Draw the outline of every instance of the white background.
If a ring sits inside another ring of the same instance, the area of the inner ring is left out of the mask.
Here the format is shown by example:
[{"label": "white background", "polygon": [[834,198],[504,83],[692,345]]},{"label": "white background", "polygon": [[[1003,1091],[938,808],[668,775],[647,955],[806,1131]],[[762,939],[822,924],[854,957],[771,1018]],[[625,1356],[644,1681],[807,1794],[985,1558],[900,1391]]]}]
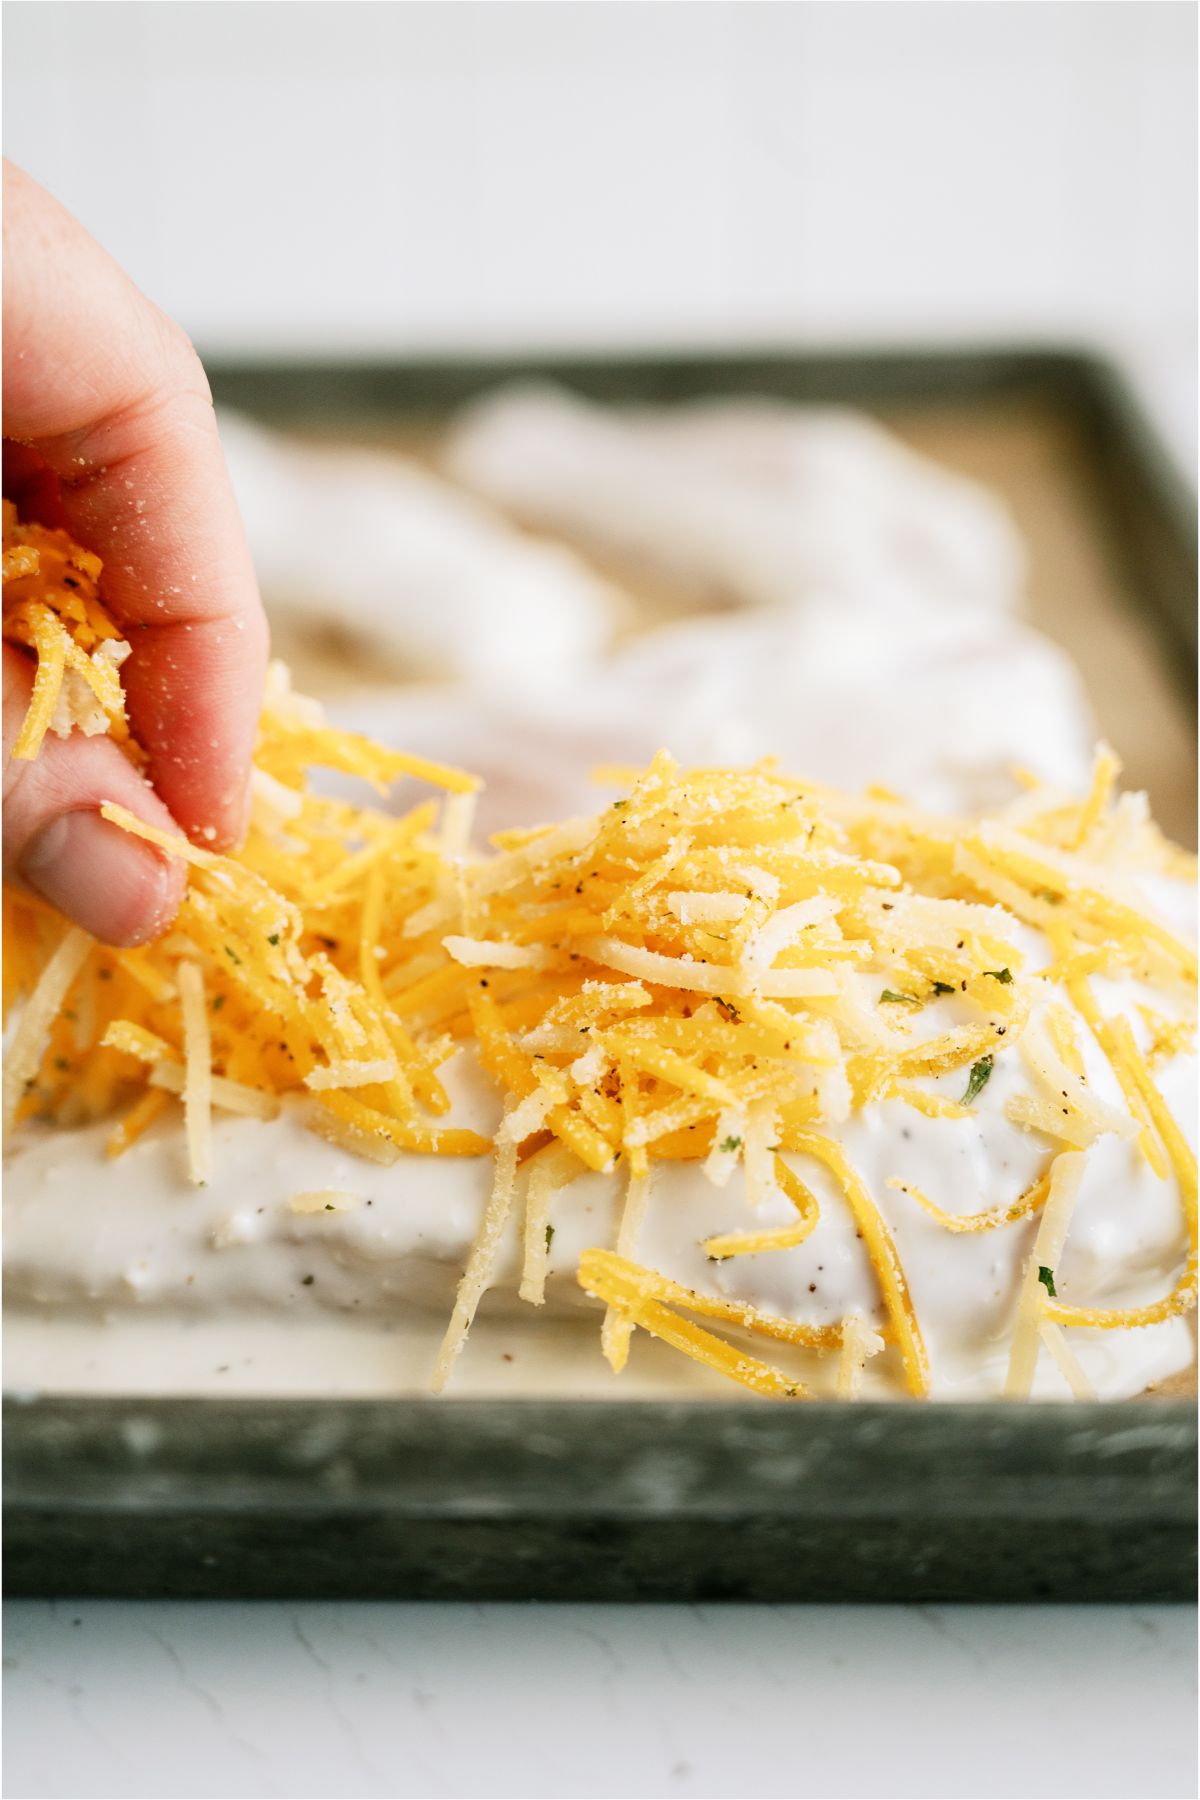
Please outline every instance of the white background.
[{"label": "white background", "polygon": [[[57,192],[205,349],[252,354],[613,343],[902,341],[1034,336],[1095,343],[1128,363],[1182,459],[1195,466],[1195,9],[1189,4],[213,4],[6,6],[5,149]],[[10,1796],[172,1795],[1176,1795],[1195,1791],[1192,1615],[1168,1609],[757,1609],[69,1606],[8,1609],[7,1790]]]},{"label": "white background", "polygon": [[204,348],[226,351],[399,351],[431,346],[854,340],[1036,335],[1094,342],[1133,366],[1185,460],[1195,456],[1195,8],[1184,0],[759,4],[294,4],[23,4],[6,5],[5,149],[57,192]]}]

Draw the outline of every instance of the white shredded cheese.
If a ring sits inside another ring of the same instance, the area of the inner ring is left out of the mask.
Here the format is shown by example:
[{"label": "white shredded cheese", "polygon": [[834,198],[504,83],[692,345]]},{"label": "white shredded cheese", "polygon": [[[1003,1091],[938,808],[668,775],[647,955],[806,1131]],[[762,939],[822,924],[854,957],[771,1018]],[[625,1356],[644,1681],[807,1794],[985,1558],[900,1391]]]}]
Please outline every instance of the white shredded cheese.
[{"label": "white shredded cheese", "polygon": [[185,1066],[183,1095],[190,1178],[197,1185],[205,1185],[211,1173],[211,1113],[212,1091],[211,1048],[203,975],[199,964],[185,961],[179,964],[177,974],[183,1021]]}]

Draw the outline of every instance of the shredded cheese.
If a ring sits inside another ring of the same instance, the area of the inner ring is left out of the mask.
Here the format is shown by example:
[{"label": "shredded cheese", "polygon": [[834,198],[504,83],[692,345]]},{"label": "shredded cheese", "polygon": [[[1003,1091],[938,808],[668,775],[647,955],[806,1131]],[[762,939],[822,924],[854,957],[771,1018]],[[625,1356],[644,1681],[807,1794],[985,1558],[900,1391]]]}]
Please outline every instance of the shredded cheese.
[{"label": "shredded cheese", "polygon": [[[150,1088],[145,1091],[116,1124],[106,1140],[106,1156],[118,1157],[144,1134],[166,1108],[169,1102],[169,1093],[160,1089]],[[182,1088],[182,1078],[180,1074],[180,1092]]]},{"label": "shredded cheese", "polygon": [[702,1247],[709,1259],[723,1261],[733,1257],[796,1248],[810,1236],[819,1220],[820,1213],[817,1199],[783,1159],[777,1154],[774,1165],[775,1182],[796,1208],[800,1216],[796,1224],[747,1232],[717,1234],[705,1240]]},{"label": "shredded cheese", "polygon": [[857,1315],[851,1315],[844,1321],[842,1346],[838,1367],[836,1392],[838,1399],[853,1400],[860,1396],[863,1372],[867,1361],[885,1348],[882,1337]]},{"label": "shredded cheese", "polygon": [[[640,1174],[631,1170],[616,1243],[616,1256],[628,1262],[633,1258],[650,1198],[652,1176],[650,1172]],[[626,1363],[634,1321],[631,1315],[609,1306],[601,1330],[601,1345],[604,1356],[615,1373],[619,1373]]]},{"label": "shredded cheese", "polygon": [[542,953],[532,947],[498,941],[486,941],[450,934],[441,941],[454,961],[466,967],[518,969],[539,969],[545,966],[546,959]]},{"label": "shredded cheese", "polygon": [[[279,1099],[223,1077],[213,1075],[210,1081],[210,1100],[214,1109],[268,1121],[278,1117],[281,1109]],[[150,1087],[171,1095],[184,1096],[186,1072],[173,1062],[160,1062],[151,1069],[148,1078]]]},{"label": "shredded cheese", "polygon": [[350,1058],[341,1059],[324,1067],[314,1067],[304,1076],[304,1083],[310,1090],[354,1088],[386,1083],[396,1078],[397,1066],[393,1056],[371,1060],[356,1061]]},{"label": "shredded cheese", "polygon": [[575,1156],[561,1145],[552,1143],[539,1150],[531,1160],[526,1187],[526,1209],[523,1239],[523,1263],[519,1297],[531,1305],[539,1306],[545,1303],[545,1288],[553,1230],[549,1219],[554,1194],[581,1172],[583,1166]]},{"label": "shredded cheese", "polygon": [[621,1258],[599,1251],[586,1251],[580,1261],[579,1281],[587,1292],[623,1313],[631,1326],[635,1324],[690,1357],[765,1397],[796,1399],[806,1397],[805,1388],[778,1369],[733,1346],[712,1333],[685,1320],[658,1299],[646,1292],[641,1279],[646,1273]]},{"label": "shredded cheese", "polygon": [[688,957],[674,958],[602,934],[583,941],[581,947],[594,963],[654,984],[712,995],[729,994],[739,997],[761,994],[766,997],[787,998],[837,994],[837,985],[833,975],[821,970],[783,970],[758,980],[739,969],[699,963]]},{"label": "shredded cheese", "polygon": [[1038,1211],[1044,1206],[1049,1190],[1049,1173],[1036,1180],[1008,1206],[981,1213],[958,1215],[946,1212],[913,1183],[897,1178],[889,1178],[886,1184],[891,1189],[902,1192],[915,1201],[944,1229],[954,1233],[986,1232],[1014,1224]]},{"label": "shredded cheese", "polygon": [[1162,1097],[1138,1051],[1128,1021],[1118,1016],[1109,1022],[1112,1043],[1142,1099],[1175,1173],[1183,1211],[1186,1236],[1186,1257],[1173,1289],[1163,1299],[1142,1307],[1094,1309],[1076,1307],[1054,1297],[1045,1303],[1045,1316],[1055,1323],[1112,1329],[1131,1328],[1159,1323],[1194,1307],[1197,1293],[1198,1251],[1197,1158]]},{"label": "shredded cheese", "polygon": [[[107,803],[102,816],[187,865],[187,896],[170,932],[135,952],[98,946],[32,895],[5,890],[5,1013],[16,1012],[5,1070],[5,1123],[111,1118],[108,1154],[120,1155],[182,1102],[190,1173],[200,1182],[212,1167],[214,1108],[268,1120],[296,1102],[313,1132],[383,1166],[407,1153],[494,1158],[494,1180],[434,1374],[445,1385],[489,1281],[506,1223],[523,1199],[521,1298],[543,1303],[557,1193],[584,1170],[622,1175],[626,1193],[614,1247],[589,1246],[578,1279],[603,1306],[602,1351],[620,1369],[637,1326],[758,1393],[797,1397],[803,1385],[681,1315],[693,1315],[812,1354],[840,1351],[838,1391],[858,1393],[864,1360],[887,1340],[915,1397],[930,1385],[922,1331],[890,1222],[837,1140],[838,1127],[865,1108],[897,1102],[952,1125],[969,1119],[1003,1057],[1009,1118],[1063,1147],[1051,1170],[1005,1207],[951,1215],[900,1174],[889,1181],[951,1234],[1038,1227],[1015,1318],[1008,1391],[1027,1394],[1042,1342],[1079,1395],[1087,1388],[1065,1334],[1071,1326],[1129,1327],[1173,1316],[1194,1303],[1197,1283],[1196,1161],[1154,1078],[1154,1069],[1191,1045],[1196,953],[1140,895],[1139,876],[1191,873],[1134,796],[1116,797],[1117,759],[1101,746],[1089,793],[1079,802],[1036,783],[999,816],[965,824],[924,815],[882,788],[855,797],[801,782],[775,768],[681,770],[664,751],[596,816],[499,834],[488,852],[472,849],[475,778],[333,729],[276,664],[270,672],[254,760],[251,832],[237,855],[221,856]],[[751,1206],[782,1193],[797,1215],[783,1225],[710,1233],[703,1247],[714,1263],[798,1250],[830,1204],[850,1212],[872,1268],[885,1321],[879,1342],[860,1318],[820,1327],[764,1314],[733,1297],[697,1293],[632,1260],[658,1162],[690,1160],[719,1191],[740,1167]],[[20,523],[5,506],[5,635],[36,658],[32,695],[15,754],[35,757],[48,731],[106,730],[138,767],[146,760],[128,731],[120,678],[127,647],[99,599],[100,564],[63,535]],[[1100,1136],[1127,1136],[1157,1175],[1179,1187],[1184,1227],[1180,1270],[1169,1292],[1146,1307],[1083,1308],[1045,1290],[1037,1266],[1053,1266],[1086,1159]],[[506,1113],[494,1141],[454,1125],[439,1069],[464,1044],[498,1087]],[[320,796],[309,782],[316,765],[353,775],[383,793],[403,778],[441,790],[400,813]],[[1137,980],[1156,1004],[1141,1008],[1144,1053],[1127,1018],[1104,1016],[1092,979]],[[1079,1033],[1085,1025],[1115,1073],[1120,1104],[1093,1093]],[[341,1208],[340,1191],[294,1196],[293,1211]],[[806,1158],[826,1168],[822,1202],[796,1172]],[[1044,969],[1022,951],[1030,926],[1051,946]]]},{"label": "shredded cheese", "polygon": [[1091,1400],[1096,1398],[1094,1389],[1070,1347],[1062,1328],[1044,1317],[1039,1327],[1041,1340],[1067,1381],[1074,1397],[1079,1400]]},{"label": "shredded cheese", "polygon": [[824,1163],[841,1187],[863,1237],[877,1277],[903,1363],[907,1388],[914,1397],[923,1397],[928,1392],[928,1359],[903,1269],[889,1227],[839,1145],[813,1132],[799,1132],[790,1147]]},{"label": "shredded cheese", "polygon": [[34,760],[48,732],[67,737],[74,728],[90,735],[108,731],[136,764],[145,759],[129,737],[118,670],[130,649],[100,601],[97,586],[101,570],[100,560],[74,544],[65,532],[31,522],[20,523],[12,501],[3,502],[3,579],[4,639],[33,650],[37,660],[31,700],[12,753],[18,760]]},{"label": "shredded cheese", "polygon": [[1047,1291],[1040,1271],[1057,1269],[1085,1168],[1085,1158],[1077,1152],[1065,1152],[1056,1157],[1050,1175],[1049,1190],[1021,1285],[1004,1394],[1009,1398],[1026,1398],[1030,1391],[1035,1370]]},{"label": "shredded cheese", "polygon": [[196,964],[186,960],[179,965],[178,976],[182,1015],[185,1062],[183,1093],[190,1174],[194,1184],[205,1185],[211,1173],[211,1112],[212,1090],[211,1049],[202,972]]},{"label": "shredded cheese", "polygon": [[1097,749],[1091,789],[1079,812],[1078,822],[1071,836],[1071,847],[1077,850],[1083,848],[1101,820],[1121,770],[1120,760],[1108,745],[1102,743]]},{"label": "shredded cheese", "polygon": [[452,1315],[435,1362],[431,1382],[434,1393],[442,1391],[463,1348],[478,1305],[487,1287],[502,1235],[515,1200],[518,1140],[502,1125],[496,1140],[495,1172],[491,1194],[476,1239],[460,1282]]},{"label": "shredded cheese", "polygon": [[4,1128],[6,1133],[12,1128],[18,1108],[27,1091],[34,1083],[45,1056],[52,1029],[73,983],[89,956],[93,940],[79,928],[68,928],[40,975],[23,1011],[16,1033],[5,1058],[3,1085]]}]

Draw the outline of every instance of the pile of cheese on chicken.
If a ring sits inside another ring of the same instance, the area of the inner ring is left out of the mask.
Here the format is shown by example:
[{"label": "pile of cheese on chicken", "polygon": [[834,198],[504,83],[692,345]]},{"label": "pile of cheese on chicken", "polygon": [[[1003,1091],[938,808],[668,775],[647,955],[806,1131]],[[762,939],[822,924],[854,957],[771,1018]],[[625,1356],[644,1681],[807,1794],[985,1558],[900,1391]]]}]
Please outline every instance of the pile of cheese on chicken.
[{"label": "pile of cheese on chicken", "polygon": [[[617,1372],[646,1333],[762,1396],[1126,1394],[1189,1364],[1196,1275],[1194,867],[1156,831],[1141,795],[1117,795],[1117,759],[1101,748],[1089,792],[1065,796],[1032,780],[1002,813],[963,820],[922,813],[881,787],[857,796],[812,785],[774,767],[683,770],[664,751],[644,771],[599,771],[616,797],[591,815],[470,844],[475,780],[335,729],[273,669],[255,754],[253,824],[241,851],[220,857],[108,806],[106,817],[189,864],[187,898],[167,935],[135,951],[100,945],[24,891],[5,890],[7,1278],[18,1297],[52,1306],[447,1308],[450,1321],[431,1378],[445,1385],[484,1294],[576,1316]],[[5,630],[39,657],[38,679],[17,754],[34,754],[46,729],[110,728],[129,741],[95,558],[6,514]],[[314,766],[361,778],[381,804],[335,799],[309,784]],[[401,813],[382,804],[402,777],[435,790]]]}]

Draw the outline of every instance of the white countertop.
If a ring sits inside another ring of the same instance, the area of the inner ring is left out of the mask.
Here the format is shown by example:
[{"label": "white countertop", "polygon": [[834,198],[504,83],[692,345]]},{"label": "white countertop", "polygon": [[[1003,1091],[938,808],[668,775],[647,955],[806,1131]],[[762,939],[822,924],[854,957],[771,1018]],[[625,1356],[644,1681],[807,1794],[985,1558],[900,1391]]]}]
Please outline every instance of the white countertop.
[{"label": "white countertop", "polygon": [[883,1607],[178,1603],[10,1602],[5,1611],[5,1791],[10,1800],[285,1796],[290,1800],[388,1797],[769,1796],[1003,1797],[1015,1795],[1163,1800],[1196,1793],[1195,1615],[1191,1607]]}]

